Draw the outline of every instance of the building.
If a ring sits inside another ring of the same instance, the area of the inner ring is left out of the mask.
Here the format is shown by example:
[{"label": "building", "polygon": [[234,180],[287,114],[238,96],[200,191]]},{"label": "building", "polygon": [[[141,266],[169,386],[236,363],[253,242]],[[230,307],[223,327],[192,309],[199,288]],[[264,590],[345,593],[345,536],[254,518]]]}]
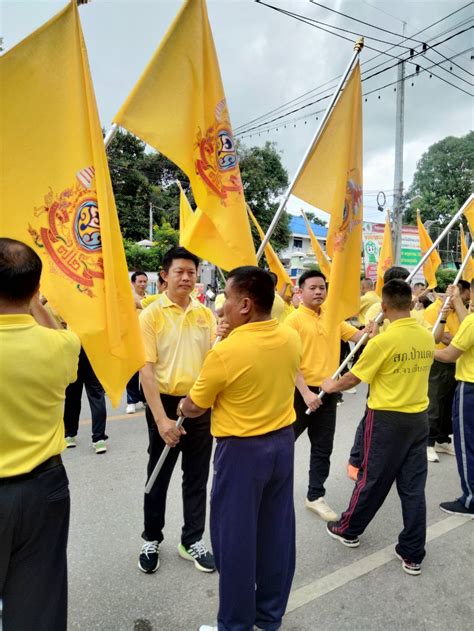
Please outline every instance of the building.
[{"label": "building", "polygon": [[[310,238],[308,234],[305,222],[302,216],[296,216],[290,215],[290,229],[291,235],[288,247],[280,252],[280,256],[283,263],[287,270],[289,270],[291,278],[296,280],[302,272],[317,264],[316,260],[311,247]],[[314,223],[310,222],[312,231],[325,252],[326,237],[327,235],[327,227],[321,226]]]}]

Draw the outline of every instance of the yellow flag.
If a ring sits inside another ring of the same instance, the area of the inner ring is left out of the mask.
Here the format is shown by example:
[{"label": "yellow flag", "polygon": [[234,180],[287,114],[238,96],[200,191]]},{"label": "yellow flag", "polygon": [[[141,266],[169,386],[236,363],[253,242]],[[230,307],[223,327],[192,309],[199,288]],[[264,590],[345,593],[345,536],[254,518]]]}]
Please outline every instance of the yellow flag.
[{"label": "yellow flag", "polygon": [[388,210],[387,214],[384,231],[382,246],[380,250],[377,266],[377,270],[376,293],[381,297],[382,291],[384,274],[394,263],[393,248],[391,230],[390,215]]},{"label": "yellow flag", "polygon": [[310,154],[297,181],[292,193],[308,203],[331,214],[326,249],[332,260],[326,311],[331,322],[338,322],[358,313],[360,304],[361,241],[362,235],[362,114],[361,84],[359,62],[357,62],[339,98],[336,103],[324,128]]},{"label": "yellow flag", "polygon": [[[437,285],[437,280],[435,274],[436,271],[441,264],[441,259],[436,249],[435,248],[423,266],[423,272],[429,289],[434,289]],[[433,244],[433,243],[421,220],[420,213],[417,209],[417,223],[420,246],[422,257]]]},{"label": "yellow flag", "polygon": [[179,183],[178,184],[180,191],[179,223],[179,241],[180,245],[183,245],[182,241],[182,237],[188,225],[193,222],[194,218],[194,214],[190,204],[184,191]]},{"label": "yellow flag", "polygon": [[474,195],[471,195],[470,198],[468,205],[464,211],[464,214],[467,220],[471,235],[474,239]]},{"label": "yellow flag", "polygon": [[[468,262],[464,269],[462,276],[463,280],[470,282],[474,279],[474,261],[471,253],[469,256]],[[460,229],[461,251],[461,256],[462,262],[467,257],[468,253],[468,247],[466,242],[463,228],[461,223]]]},{"label": "yellow flag", "polygon": [[114,120],[164,154],[184,171],[189,178],[197,206],[207,215],[225,244],[227,265],[219,265],[225,269],[246,264],[256,265],[255,251],[245,208],[245,201],[233,136],[215,49],[204,0],[186,0],[151,61]]},{"label": "yellow flag", "polygon": [[303,218],[304,218],[308,233],[311,243],[313,251],[318,263],[320,269],[323,274],[329,279],[331,270],[331,264],[321,247],[317,239],[312,230],[309,222],[303,210],[302,212]]},{"label": "yellow flag", "polygon": [[76,2],[72,3],[0,59],[2,91],[1,96],[1,205],[0,234],[23,241],[34,248],[43,261],[41,290],[53,307],[78,335],[97,375],[114,405],[118,405],[128,379],[146,362],[129,279],[88,62]]},{"label": "yellow flag", "polygon": [[[265,248],[265,254],[270,271],[274,273],[278,277],[277,288],[280,292],[285,284],[287,287],[287,292],[291,290],[293,284],[289,275],[270,243],[268,243]],[[247,206],[247,210],[250,217],[256,228],[261,240],[263,241],[265,234],[251,210],[249,206]]]}]

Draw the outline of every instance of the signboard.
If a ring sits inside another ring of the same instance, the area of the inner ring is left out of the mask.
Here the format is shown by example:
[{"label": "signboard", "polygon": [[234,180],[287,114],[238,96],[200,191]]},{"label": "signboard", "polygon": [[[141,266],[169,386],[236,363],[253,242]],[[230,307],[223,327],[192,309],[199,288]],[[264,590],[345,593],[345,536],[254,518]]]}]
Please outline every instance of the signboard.
[{"label": "signboard", "polygon": [[[384,224],[363,222],[363,252],[364,268],[366,277],[376,281],[377,273],[377,265],[379,257],[379,253],[382,245],[384,229]],[[421,252],[419,242],[418,231],[416,226],[406,226],[402,227],[401,260],[400,265],[411,272],[415,267],[421,258]],[[422,268],[415,276],[412,282],[424,282],[424,278]]]}]

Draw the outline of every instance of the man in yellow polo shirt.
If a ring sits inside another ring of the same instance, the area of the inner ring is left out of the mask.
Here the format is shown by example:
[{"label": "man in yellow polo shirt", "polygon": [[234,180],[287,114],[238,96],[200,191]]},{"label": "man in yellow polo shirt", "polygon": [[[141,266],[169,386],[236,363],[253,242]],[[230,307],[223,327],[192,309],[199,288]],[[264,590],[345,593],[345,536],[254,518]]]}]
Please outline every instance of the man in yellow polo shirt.
[{"label": "man in yellow polo shirt", "polygon": [[[430,428],[427,451],[428,462],[439,462],[438,453],[446,453],[453,456],[455,455],[454,447],[451,443],[450,436],[453,432],[452,425],[452,410],[454,395],[456,389],[455,368],[455,362],[440,362],[435,359],[430,372],[429,385],[429,403],[428,413]],[[446,348],[459,329],[460,321],[459,317],[454,309],[450,309],[444,322],[444,334],[441,340],[436,346],[437,351]],[[424,319],[432,328],[437,320],[443,303],[442,299],[438,299],[424,310]],[[468,281],[460,280],[458,285],[463,306],[469,304],[470,290]]]},{"label": "man in yellow polo shirt", "polygon": [[[357,342],[362,336],[363,332],[345,322],[337,323],[327,322],[324,304],[327,292],[325,275],[313,269],[302,274],[298,282],[301,290],[302,302],[299,308],[285,319],[285,325],[294,328],[299,335],[302,343],[302,358],[301,371],[297,377],[294,402],[296,415],[294,427],[296,440],[307,428],[311,446],[309,480],[306,507],[327,521],[336,519],[337,515],[326,502],[324,484],[329,474],[331,456],[335,431],[337,400],[336,394],[325,397],[322,404],[317,395],[322,381],[327,375],[333,373],[339,366],[341,340]],[[309,407],[311,414],[305,415]]]},{"label": "man in yellow polo shirt", "polygon": [[371,305],[376,304],[380,304],[380,298],[378,294],[374,291],[374,284],[372,280],[368,278],[364,278],[361,282],[361,293],[360,308],[358,316],[358,320],[363,327],[366,323],[366,314]]},{"label": "man in yellow polo shirt", "polygon": [[198,375],[205,357],[215,338],[216,324],[212,311],[190,296],[196,283],[199,259],[182,247],[173,247],[164,255],[162,275],[168,289],[140,314],[140,323],[145,347],[146,363],[139,373],[147,403],[146,414],[149,436],[149,458],[147,471],[150,476],[166,443],[172,448],[150,493],[145,494],[143,544],[139,559],[139,569],[146,573],[153,573],[159,568],[159,547],[163,539],[167,490],[178,455],[182,453],[183,481],[182,485],[184,522],[178,551],[181,557],[194,562],[196,569],[211,573],[215,568],[213,557],[202,541],[205,524],[207,484],[212,446],[210,430],[210,412],[206,411],[190,425],[186,421],[180,431],[176,429],[176,408],[180,398],[188,393]]},{"label": "man in yellow polo shirt", "polygon": [[230,271],[225,290],[224,317],[231,330],[230,335],[214,347],[206,357],[201,373],[186,399],[180,402],[180,410],[185,417],[196,417],[212,406],[211,429],[217,443],[214,461],[214,476],[211,497],[211,536],[219,577],[219,600],[218,627],[201,626],[201,631],[246,629],[258,628],[271,631],[279,629],[287,604],[295,567],[295,526],[293,498],[294,440],[292,426],[295,416],[293,405],[294,383],[301,359],[301,346],[297,334],[270,317],[275,291],[270,275],[257,267],[247,266]]},{"label": "man in yellow polo shirt", "polygon": [[0,401],[0,595],[3,600],[2,627],[6,630],[65,631],[67,627],[67,571],[66,552],[69,524],[70,503],[67,477],[60,455],[66,446],[64,438],[63,411],[66,387],[76,379],[80,342],[74,333],[58,328],[55,321],[39,301],[39,287],[42,264],[37,254],[26,244],[12,239],[0,238],[0,382],[2,390]]},{"label": "man in yellow polo shirt", "polygon": [[426,445],[428,433],[428,378],[434,355],[434,340],[432,334],[409,316],[412,297],[410,285],[403,280],[392,280],[384,285],[382,292],[382,310],[390,323],[383,335],[378,335],[369,341],[358,362],[338,381],[327,377],[320,387],[327,393],[342,391],[364,381],[371,385],[364,431],[364,460],[348,507],[339,520],[327,524],[327,533],[349,547],[358,547],[359,538],[382,505],[395,480],[402,505],[404,527],[401,533],[395,551],[406,573],[418,576],[421,572],[421,563],[425,555],[426,522],[425,486],[427,474]]},{"label": "man in yellow polo shirt", "polygon": [[[474,518],[474,313],[469,314],[463,305],[459,291],[452,290],[452,300],[456,311],[462,321],[460,327],[447,348],[435,351],[435,360],[443,362],[456,362],[456,371],[455,375],[457,386],[453,404],[453,433],[458,470],[461,481],[462,496],[453,501],[440,503],[440,508],[445,512]],[[474,305],[474,279],[470,285],[471,311]]]}]

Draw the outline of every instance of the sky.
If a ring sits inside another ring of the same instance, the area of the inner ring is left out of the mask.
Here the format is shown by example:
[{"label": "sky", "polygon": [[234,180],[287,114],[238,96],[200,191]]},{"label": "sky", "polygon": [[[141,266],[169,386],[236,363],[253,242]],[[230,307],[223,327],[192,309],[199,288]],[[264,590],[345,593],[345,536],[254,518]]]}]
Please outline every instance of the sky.
[{"label": "sky", "polygon": [[[237,137],[247,146],[259,146],[268,141],[275,142],[291,180],[319,122],[329,98],[270,124],[268,120],[331,93],[352,55],[354,41],[361,35],[367,36],[361,58],[363,78],[395,64],[397,60],[385,55],[368,62],[379,51],[388,51],[391,45],[403,40],[396,34],[412,35],[469,3],[448,0],[320,0],[322,4],[374,26],[369,26],[331,12],[306,0],[263,0],[269,4],[357,34],[337,31],[352,41],[347,41],[250,0],[208,0],[208,9],[232,123]],[[101,122],[106,129],[146,65],[181,5],[180,0],[93,0],[79,9],[94,83]],[[462,136],[473,128],[472,98],[457,88],[472,93],[472,77],[465,70],[473,71],[473,29],[406,63],[406,74],[411,74],[419,63],[421,74],[405,82],[405,121],[403,178],[406,189],[410,185],[417,162],[429,146],[449,135]],[[393,85],[382,87],[396,81],[397,71],[395,67],[362,82],[363,93],[373,92],[363,100],[364,138],[364,217],[366,221],[384,221],[384,215],[377,210],[377,192],[385,191],[387,207],[391,207],[394,173],[396,93]],[[11,48],[65,6],[65,0],[0,0],[0,29],[4,50]],[[390,55],[407,56],[410,45],[420,52],[422,41],[431,45],[474,25],[474,10],[471,2],[467,7],[423,32],[418,37],[390,50]],[[268,123],[257,130],[247,131],[249,122],[312,90],[308,97],[261,119],[252,125]],[[288,205],[289,212],[298,213],[301,207],[314,211],[293,196]],[[437,77],[421,70],[440,63],[432,69]],[[437,51],[450,58],[456,55],[452,62],[445,61]]]}]

